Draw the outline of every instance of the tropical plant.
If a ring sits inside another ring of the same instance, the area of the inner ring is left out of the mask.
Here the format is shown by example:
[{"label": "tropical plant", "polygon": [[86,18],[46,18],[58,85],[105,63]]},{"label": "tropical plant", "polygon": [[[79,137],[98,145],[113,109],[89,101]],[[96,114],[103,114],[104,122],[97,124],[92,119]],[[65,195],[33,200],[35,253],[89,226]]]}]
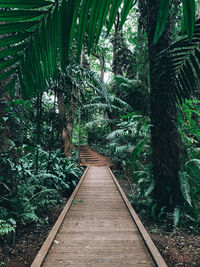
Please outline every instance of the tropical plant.
[{"label": "tropical plant", "polygon": [[1,211],[0,215],[0,219],[5,220],[12,218],[16,220],[18,224],[23,223],[29,223],[34,222],[41,223],[45,221],[45,212],[51,207],[60,201],[63,196],[68,197],[75,187],[82,172],[80,168],[74,166],[75,164],[71,159],[64,158],[60,150],[58,150],[52,154],[50,161],[49,158],[49,153],[38,147],[39,155],[38,173],[35,172],[35,160],[32,154],[36,153],[36,149],[27,145],[23,145],[21,148],[17,148],[18,157],[18,161],[14,163],[9,153],[1,154],[0,163],[1,170],[0,175],[1,192],[0,207]]},{"label": "tropical plant", "polygon": [[[165,89],[170,94],[171,100],[174,103],[180,102],[181,104],[186,98],[190,98],[192,94],[198,96],[199,94],[198,90],[200,78],[199,64],[200,56],[200,48],[199,44],[200,38],[200,20],[196,20],[192,42],[188,41],[187,37],[185,36],[180,37],[179,40],[171,44],[166,50],[161,52],[157,57],[155,66],[156,72],[160,79],[162,80],[165,71],[169,71],[169,76],[171,80],[171,83],[164,83]],[[174,84],[173,90],[168,87]]]},{"label": "tropical plant", "polygon": [[[188,1],[186,0],[182,0],[183,8],[183,21],[182,25],[183,29],[182,30],[187,32],[187,34],[189,41],[191,41],[193,37],[194,32],[195,12],[195,0]],[[156,2],[155,5],[159,5],[160,4],[158,12],[157,24],[156,25],[154,40],[154,43],[155,45],[159,38],[162,34],[165,29],[165,27],[167,23],[170,11],[170,0],[161,0],[159,4],[159,1]],[[176,4],[179,5],[179,3]]]},{"label": "tropical plant", "polygon": [[199,176],[200,178],[200,159],[200,151],[199,147],[200,137],[199,133],[200,117],[199,109],[200,107],[200,100],[186,100],[184,104],[181,107],[178,113],[178,127],[181,134],[182,142],[184,146],[184,150],[182,151],[182,155],[181,159],[183,164],[183,168],[179,171],[179,176],[181,187],[182,192],[186,203],[185,208],[185,212],[182,216],[182,219],[189,222],[190,226],[198,226],[200,222],[199,212],[200,208],[199,203],[199,195],[200,189],[199,185],[200,181]]},{"label": "tropical plant", "polygon": [[41,0],[31,3],[24,1],[6,0],[8,1],[0,1],[1,12],[0,19],[3,23],[0,26],[0,34],[3,35],[0,41],[1,55],[0,71],[4,73],[0,74],[0,79],[4,79],[11,75],[13,76],[6,88],[14,86],[16,79],[19,80],[22,92],[25,97],[36,95],[38,91],[45,90],[47,79],[56,77],[58,66],[64,71],[68,63],[70,55],[70,49],[75,38],[76,40],[76,49],[77,59],[79,60],[86,33],[87,33],[87,41],[88,51],[90,51],[94,43],[98,42],[101,31],[108,15],[107,28],[109,32],[113,24],[119,8],[123,4],[120,26],[122,26],[129,11],[133,4],[133,0],[129,1],[117,0],[119,1],[107,1],[69,0],[55,1]]}]

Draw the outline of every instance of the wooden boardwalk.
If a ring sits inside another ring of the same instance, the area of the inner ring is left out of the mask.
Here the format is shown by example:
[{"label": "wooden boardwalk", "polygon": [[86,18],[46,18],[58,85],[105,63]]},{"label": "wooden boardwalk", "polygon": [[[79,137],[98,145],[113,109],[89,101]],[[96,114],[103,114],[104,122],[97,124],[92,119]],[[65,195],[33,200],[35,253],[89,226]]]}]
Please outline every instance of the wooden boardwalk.
[{"label": "wooden boardwalk", "polygon": [[41,266],[48,267],[66,266],[81,267],[87,266],[94,267],[126,267],[130,266],[147,267],[155,266],[166,267],[166,264],[157,250],[142,224],[135,213],[108,166],[89,166],[86,171],[51,232],[34,261],[31,267],[37,267]]},{"label": "wooden boardwalk", "polygon": [[112,163],[109,158],[105,157],[94,151],[88,146],[87,145],[85,146],[81,146],[80,151],[81,160],[81,164],[85,166],[103,166],[107,165],[108,166],[112,166]]}]

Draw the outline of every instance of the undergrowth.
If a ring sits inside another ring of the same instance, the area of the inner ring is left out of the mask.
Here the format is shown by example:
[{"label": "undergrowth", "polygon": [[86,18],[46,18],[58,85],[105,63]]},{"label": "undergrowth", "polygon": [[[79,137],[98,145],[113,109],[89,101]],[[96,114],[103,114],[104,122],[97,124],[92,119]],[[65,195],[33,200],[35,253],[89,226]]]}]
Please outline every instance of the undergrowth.
[{"label": "undergrowth", "polygon": [[115,169],[121,169],[124,178],[128,181],[130,192],[128,195],[129,200],[137,211],[142,213],[154,220],[166,224],[170,224],[172,229],[179,226],[185,226],[197,231],[200,225],[200,133],[199,129],[200,117],[199,106],[200,108],[200,101],[196,100],[187,100],[178,110],[177,125],[181,136],[182,142],[181,163],[182,167],[179,173],[180,184],[182,193],[185,201],[182,207],[175,206],[173,213],[167,212],[165,207],[161,208],[159,213],[155,213],[154,204],[151,194],[154,188],[154,181],[152,173],[151,154],[152,152],[150,138],[150,121],[148,117],[140,114],[138,112],[134,112],[122,117],[116,128],[107,135],[107,146],[102,148],[101,144],[92,145],[94,149],[103,154],[110,156],[115,164]]},{"label": "undergrowth", "polygon": [[[0,237],[4,238],[7,233],[16,229],[16,226],[28,224],[43,224],[49,221],[46,214],[55,204],[62,202],[63,197],[68,198],[78,182],[82,172],[82,169],[75,166],[75,162],[71,159],[64,157],[60,150],[51,153],[51,157],[49,157],[49,152],[43,150],[40,146],[34,147],[25,144],[17,148],[13,142],[10,146],[10,150],[6,153],[0,155],[0,192],[1,196],[0,201]],[[36,172],[36,153],[38,153],[38,169]]]}]

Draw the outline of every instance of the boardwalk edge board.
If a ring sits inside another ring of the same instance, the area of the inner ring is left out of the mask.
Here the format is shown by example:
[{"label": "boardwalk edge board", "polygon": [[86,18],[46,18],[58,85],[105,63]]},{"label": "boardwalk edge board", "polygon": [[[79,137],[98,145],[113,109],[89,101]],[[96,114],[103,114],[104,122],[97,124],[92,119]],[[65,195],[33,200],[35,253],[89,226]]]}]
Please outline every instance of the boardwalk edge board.
[{"label": "boardwalk edge board", "polygon": [[110,175],[111,173],[112,178],[116,185],[119,191],[119,192],[123,199],[136,225],[147,247],[155,263],[158,267],[167,267],[166,263],[165,262],[160,253],[156,247],[148,233],[142,223],[138,216],[134,210],[128,199],[125,194],[118,182],[116,178],[109,167],[109,166],[106,167],[108,168]]},{"label": "boardwalk edge board", "polygon": [[49,234],[41,248],[35,258],[31,266],[32,267],[40,267],[44,261],[45,258],[56,236],[67,214],[76,195],[87,173],[90,167],[88,166],[82,176],[79,182],[73,192],[71,196],[67,202],[65,206],[57,220]]}]

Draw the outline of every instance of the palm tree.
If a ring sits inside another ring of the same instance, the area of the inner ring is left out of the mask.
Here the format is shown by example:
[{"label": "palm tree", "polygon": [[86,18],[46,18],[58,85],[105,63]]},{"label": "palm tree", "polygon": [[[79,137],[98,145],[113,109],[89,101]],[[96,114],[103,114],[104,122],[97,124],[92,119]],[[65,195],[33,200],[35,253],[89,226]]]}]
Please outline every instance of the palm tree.
[{"label": "palm tree", "polygon": [[55,77],[59,67],[64,72],[71,54],[71,47],[76,50],[77,60],[79,60],[83,44],[86,40],[85,35],[87,35],[87,41],[88,51],[90,51],[94,43],[97,43],[103,26],[107,20],[108,33],[113,24],[119,8],[122,8],[121,25],[122,25],[134,1],[112,0],[37,0],[32,2],[23,0],[19,1],[13,0],[0,1],[0,8],[2,9],[0,15],[0,21],[4,22],[0,27],[1,40],[0,41],[0,80],[7,78],[9,76],[13,76],[9,85],[14,85],[14,80],[19,80],[24,97],[35,96],[39,90],[45,90],[47,80]]},{"label": "palm tree", "polygon": [[[160,1],[155,0],[153,5],[149,0],[149,14],[154,12],[158,14],[158,20],[162,24],[156,26],[156,20],[153,16],[149,16],[149,30],[148,34],[149,44],[149,52],[151,92],[150,96],[151,118],[152,162],[153,160],[153,174],[155,181],[155,187],[153,191],[153,196],[155,203],[153,210],[159,212],[161,208],[171,213],[177,206],[182,206],[184,202],[184,197],[183,188],[179,174],[181,167],[181,162],[180,158],[181,150],[181,139],[177,129],[176,120],[176,103],[181,104],[185,99],[190,97],[192,93],[196,93],[198,85],[198,79],[200,82],[200,67],[199,63],[200,57],[199,45],[200,37],[199,33],[200,25],[198,20],[195,27],[193,21],[188,19],[194,18],[194,1],[190,1],[190,6],[186,6],[186,1],[184,1],[184,13],[185,27],[188,37],[185,35],[176,42],[171,44],[170,35],[170,24],[167,20],[169,5],[165,6],[166,10],[162,10],[166,2],[161,1],[161,6],[159,6]],[[154,33],[156,27],[156,35]]]}]

